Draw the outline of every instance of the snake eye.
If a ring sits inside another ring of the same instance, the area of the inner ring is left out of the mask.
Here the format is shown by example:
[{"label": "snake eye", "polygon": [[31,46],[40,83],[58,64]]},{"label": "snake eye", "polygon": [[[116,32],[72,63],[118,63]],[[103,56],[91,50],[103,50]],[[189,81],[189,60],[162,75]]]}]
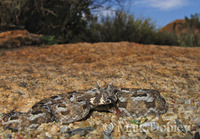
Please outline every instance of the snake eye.
[{"label": "snake eye", "polygon": [[115,100],[114,101],[113,97],[108,97],[107,100],[109,103],[113,103]]},{"label": "snake eye", "polygon": [[111,103],[111,99],[110,101],[109,97],[106,101],[106,103]]}]

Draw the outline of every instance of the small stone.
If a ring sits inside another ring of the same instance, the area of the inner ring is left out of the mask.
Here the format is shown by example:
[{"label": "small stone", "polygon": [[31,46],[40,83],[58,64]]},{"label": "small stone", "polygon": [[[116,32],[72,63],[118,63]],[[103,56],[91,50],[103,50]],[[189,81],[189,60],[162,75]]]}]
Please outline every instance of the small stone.
[{"label": "small stone", "polygon": [[67,126],[63,126],[60,128],[60,132],[64,133],[65,132],[70,130],[71,129]]},{"label": "small stone", "polygon": [[66,139],[66,137],[64,136],[59,136],[60,139]]},{"label": "small stone", "polygon": [[48,132],[45,133],[46,136],[51,138],[53,136]]},{"label": "small stone", "polygon": [[59,128],[55,125],[54,125],[50,128],[49,132],[51,135],[56,134],[59,130]]},{"label": "small stone", "polygon": [[46,135],[44,139],[51,139],[51,138],[47,136]]},{"label": "small stone", "polygon": [[[40,125],[37,129],[37,130],[41,132],[47,130],[48,126],[48,124],[46,123],[44,123]],[[31,131],[31,130],[30,129],[30,131]]]},{"label": "small stone", "polygon": [[0,119],[4,118],[3,117],[3,113],[0,112]]},{"label": "small stone", "polygon": [[105,123],[109,123],[111,119],[106,117],[106,118],[103,119],[104,124]]},{"label": "small stone", "polygon": [[94,130],[96,130],[92,127],[86,127],[82,128],[78,128],[65,132],[65,136],[68,137],[78,134],[82,136],[84,136],[90,132]]},{"label": "small stone", "polygon": [[177,101],[177,103],[182,104],[186,103],[185,102],[185,100],[183,98],[179,98]]},{"label": "small stone", "polygon": [[178,108],[173,108],[173,112],[175,113],[178,113]]},{"label": "small stone", "polygon": [[190,106],[188,106],[184,109],[187,111],[192,111],[193,112],[194,111],[194,107]]},{"label": "small stone", "polygon": [[70,139],[81,139],[81,136],[78,134],[71,136]]},{"label": "small stone", "polygon": [[184,107],[180,107],[179,109],[178,107],[178,113],[182,113],[186,110],[185,109]]},{"label": "small stone", "polygon": [[174,113],[173,108],[168,108],[167,112],[170,113]]},{"label": "small stone", "polygon": [[191,103],[191,99],[188,100],[184,103],[190,105]]},{"label": "small stone", "polygon": [[200,123],[200,117],[195,117],[193,120],[194,123]]},{"label": "small stone", "polygon": [[197,111],[198,114],[200,114],[200,106]]},{"label": "small stone", "polygon": [[105,139],[111,139],[113,137],[110,136],[114,128],[114,126],[111,122],[107,127],[103,134],[104,138]]},{"label": "small stone", "polygon": [[74,128],[74,124],[71,123],[67,126],[71,129],[73,129]]},{"label": "small stone", "polygon": [[97,125],[101,125],[103,123],[100,121],[96,121],[95,124]]},{"label": "small stone", "polygon": [[176,135],[171,137],[173,139],[181,139],[181,137]]},{"label": "small stone", "polygon": [[171,121],[177,119],[178,115],[176,114],[166,113],[168,114],[166,114],[163,116],[162,117],[164,121]]},{"label": "small stone", "polygon": [[114,137],[118,137],[122,136],[122,135],[121,131],[120,133],[117,129],[113,131],[112,136]]},{"label": "small stone", "polygon": [[186,133],[185,127],[183,126],[181,122],[177,119],[175,119],[177,127],[184,133]]},{"label": "small stone", "polygon": [[38,136],[37,134],[37,138],[42,139],[44,139],[46,136],[44,132],[40,133]]},{"label": "small stone", "polygon": [[78,124],[79,128],[82,128],[90,126],[89,122],[87,121],[83,121]]},{"label": "small stone", "polygon": [[200,127],[200,122],[197,122],[196,124],[199,129]]},{"label": "small stone", "polygon": [[10,134],[9,133],[6,137],[6,139],[12,139],[12,135]]},{"label": "small stone", "polygon": [[155,122],[157,122],[159,119],[159,117],[155,117],[150,121]]},{"label": "small stone", "polygon": [[98,135],[99,133],[99,131],[97,130],[93,130],[95,131],[92,131],[88,134],[93,135]]}]

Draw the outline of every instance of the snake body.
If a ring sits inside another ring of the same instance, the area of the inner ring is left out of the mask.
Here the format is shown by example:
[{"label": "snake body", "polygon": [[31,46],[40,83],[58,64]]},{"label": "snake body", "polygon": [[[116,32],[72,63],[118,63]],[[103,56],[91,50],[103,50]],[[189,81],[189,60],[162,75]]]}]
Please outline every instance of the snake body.
[{"label": "snake body", "polygon": [[56,95],[42,100],[35,104],[31,108],[28,112],[16,112],[13,110],[5,115],[2,120],[2,124],[5,129],[10,129],[13,131],[17,131],[22,129],[33,128],[37,128],[43,123],[54,122],[52,121],[60,122],[66,124],[81,120],[87,116],[91,110],[103,111],[107,111],[114,112],[118,108],[123,116],[130,116],[132,117],[145,116],[149,114],[159,115],[165,113],[167,110],[167,105],[164,99],[158,91],[149,89],[119,89],[110,84],[106,88],[102,88],[98,83],[98,88],[91,89],[86,91],[75,91]]}]

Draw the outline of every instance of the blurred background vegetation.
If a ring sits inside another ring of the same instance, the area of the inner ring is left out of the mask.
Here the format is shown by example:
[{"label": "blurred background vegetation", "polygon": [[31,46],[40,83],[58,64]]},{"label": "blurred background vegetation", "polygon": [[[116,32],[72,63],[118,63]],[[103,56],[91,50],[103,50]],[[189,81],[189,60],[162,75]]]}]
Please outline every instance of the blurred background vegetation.
[{"label": "blurred background vegetation", "polygon": [[[91,42],[113,42],[126,41],[147,44],[168,45],[193,46],[200,46],[200,14],[195,14],[190,17],[185,17],[184,22],[180,23],[175,21],[171,31],[166,27],[162,29],[157,29],[155,24],[149,19],[141,18],[137,18],[125,11],[123,5],[128,0],[0,0],[0,31],[5,31],[5,28],[13,29],[25,29],[32,33],[40,34],[44,35],[43,39],[45,44],[62,43]],[[116,7],[113,15],[102,16],[98,16],[98,10],[109,9],[111,5]]]}]

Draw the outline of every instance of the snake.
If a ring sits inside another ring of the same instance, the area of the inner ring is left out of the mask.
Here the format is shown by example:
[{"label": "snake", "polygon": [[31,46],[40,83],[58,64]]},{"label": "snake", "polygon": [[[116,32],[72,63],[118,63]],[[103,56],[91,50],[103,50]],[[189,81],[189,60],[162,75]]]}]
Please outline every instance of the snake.
[{"label": "snake", "polygon": [[2,120],[2,124],[5,129],[9,129],[15,132],[24,129],[36,129],[43,123],[55,122],[59,122],[63,124],[67,124],[82,120],[87,117],[92,110],[112,112],[112,113],[116,112],[117,115],[125,117],[138,117],[142,116],[153,115],[157,116],[166,113],[168,108],[167,104],[165,100],[157,90],[149,89],[122,88],[115,87],[111,82],[108,86],[104,88],[97,82],[97,88],[94,88],[87,90],[74,91],[60,94],[46,98],[40,101],[35,104],[26,112],[16,112],[14,109],[4,115]]}]

